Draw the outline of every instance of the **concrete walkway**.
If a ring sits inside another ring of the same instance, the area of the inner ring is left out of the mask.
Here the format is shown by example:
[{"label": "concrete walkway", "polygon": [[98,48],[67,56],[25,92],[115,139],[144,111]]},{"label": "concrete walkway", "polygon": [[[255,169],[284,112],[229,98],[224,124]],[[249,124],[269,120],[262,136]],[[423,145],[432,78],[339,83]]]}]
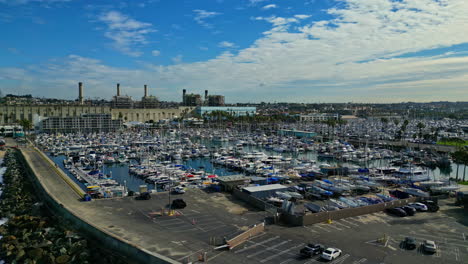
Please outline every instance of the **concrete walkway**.
[{"label": "concrete walkway", "polygon": [[[135,225],[135,221],[134,216],[130,215],[116,218],[113,215],[118,208],[104,206],[98,203],[100,201],[82,202],[81,200],[83,192],[64,172],[56,168],[52,161],[41,152],[30,146],[19,146],[20,150],[41,184],[51,197],[74,215],[78,217],[83,221],[109,235],[136,247],[162,260],[161,263],[180,263],[166,256],[171,256],[171,249],[167,247],[167,241],[151,235],[151,225],[146,226],[143,224]],[[166,253],[163,255],[159,255],[158,245],[163,249],[161,253]],[[177,256],[188,253],[185,249],[183,253],[176,254],[176,258]]]}]

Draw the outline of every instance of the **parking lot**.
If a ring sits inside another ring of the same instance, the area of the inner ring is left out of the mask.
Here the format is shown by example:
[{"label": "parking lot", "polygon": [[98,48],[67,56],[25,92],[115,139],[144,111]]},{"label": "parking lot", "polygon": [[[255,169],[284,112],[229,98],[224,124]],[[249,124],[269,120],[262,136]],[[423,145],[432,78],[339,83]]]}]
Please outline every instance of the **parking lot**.
[{"label": "parking lot", "polygon": [[[426,213],[418,212],[414,217],[396,217],[382,212],[349,218],[302,227],[290,227],[279,225],[267,225],[265,232],[256,235],[244,243],[230,250],[214,250],[216,246],[222,244],[224,238],[229,238],[244,231],[253,224],[261,222],[266,215],[264,212],[253,209],[227,195],[218,193],[205,193],[199,190],[190,190],[185,194],[171,197],[182,198],[187,202],[187,208],[175,210],[173,215],[161,215],[161,209],[165,209],[168,203],[167,193],[155,194],[150,201],[138,201],[130,197],[123,199],[95,201],[95,205],[103,209],[103,213],[113,217],[115,225],[109,226],[108,230],[123,237],[136,236],[148,250],[160,253],[182,262],[193,261],[200,252],[207,252],[208,263],[257,263],[284,264],[325,262],[318,256],[311,258],[302,258],[298,251],[308,243],[319,243],[329,247],[335,247],[342,250],[342,256],[328,263],[338,264],[345,263],[464,263],[468,257],[468,228],[456,218],[442,209],[435,213]],[[418,245],[426,239],[434,240],[438,247],[437,253],[431,255],[425,253],[419,245],[416,250],[405,250],[400,243],[408,236],[415,238]],[[131,232],[117,226],[126,226]]]},{"label": "parking lot", "polygon": [[[465,263],[468,258],[468,243],[467,236],[468,228],[442,212],[432,213],[425,213],[419,212],[415,216],[402,218],[389,215],[383,212],[364,216],[354,217],[334,221],[330,224],[324,223],[302,227],[292,228],[293,233],[304,238],[306,242],[318,243],[343,250],[343,256],[337,259],[332,263]],[[426,254],[420,245],[426,240],[434,240],[438,247],[436,254]],[[418,247],[414,250],[406,250],[402,242],[407,237],[415,237]],[[290,233],[280,228],[279,233]],[[310,263],[321,260],[314,258]],[[290,263],[295,263],[291,259]]]}]

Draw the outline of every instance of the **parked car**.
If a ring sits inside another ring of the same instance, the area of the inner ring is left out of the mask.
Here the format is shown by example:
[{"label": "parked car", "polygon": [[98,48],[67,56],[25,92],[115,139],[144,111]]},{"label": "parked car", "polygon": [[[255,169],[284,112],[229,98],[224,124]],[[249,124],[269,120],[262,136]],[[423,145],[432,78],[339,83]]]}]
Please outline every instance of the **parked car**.
[{"label": "parked car", "polygon": [[140,195],[134,198],[137,200],[150,200],[151,198],[151,196],[149,192],[144,192],[140,194]]},{"label": "parked car", "polygon": [[418,203],[409,203],[408,206],[412,207],[419,211],[427,211],[428,209],[426,205],[422,203],[416,202]]},{"label": "parked car", "polygon": [[435,253],[437,251],[437,247],[434,241],[429,240],[425,240],[423,244],[423,247],[424,251],[428,252],[429,253]]},{"label": "parked car", "polygon": [[407,215],[407,214],[403,209],[399,208],[388,208],[386,211],[391,214],[396,215],[402,217],[408,216]]},{"label": "parked car", "polygon": [[171,207],[173,209],[182,209],[186,207],[187,205],[183,199],[177,199],[173,200]]},{"label": "parked car", "polygon": [[410,237],[406,237],[404,241],[404,246],[403,244],[404,248],[405,248],[409,250],[413,250],[417,247],[416,240],[414,238]]},{"label": "parked car", "polygon": [[328,249],[324,250],[321,256],[321,258],[325,259],[330,261],[335,259],[339,257],[342,253],[343,252],[339,249],[335,248],[326,248]]},{"label": "parked car", "polygon": [[408,216],[412,216],[416,213],[416,209],[413,207],[408,206],[404,206],[400,208],[403,209],[406,213]]},{"label": "parked car", "polygon": [[323,245],[319,244],[309,244],[300,250],[300,255],[304,257],[308,257],[309,258],[315,255],[321,254],[325,249]]},{"label": "parked car", "polygon": [[436,202],[435,202],[431,200],[425,200],[427,201],[422,201],[422,203],[426,205],[428,209],[428,211],[433,212],[437,212],[439,209],[439,207]]},{"label": "parked car", "polygon": [[174,193],[179,194],[183,194],[185,193],[185,189],[182,187],[178,186],[174,188],[173,191]]}]

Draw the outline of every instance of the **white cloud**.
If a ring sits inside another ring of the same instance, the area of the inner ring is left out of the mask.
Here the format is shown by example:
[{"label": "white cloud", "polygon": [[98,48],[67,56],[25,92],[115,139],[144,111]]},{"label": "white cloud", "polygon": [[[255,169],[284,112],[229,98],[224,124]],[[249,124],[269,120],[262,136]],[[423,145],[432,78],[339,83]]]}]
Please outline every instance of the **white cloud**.
[{"label": "white cloud", "polygon": [[178,64],[182,62],[183,56],[184,55],[180,55],[180,54],[176,56],[171,59],[175,64]]},{"label": "white cloud", "polygon": [[219,43],[218,46],[218,47],[225,48],[234,48],[235,46],[235,44],[231,42],[227,41],[223,41]]},{"label": "white cloud", "polygon": [[306,19],[312,17],[310,15],[306,15],[301,14],[297,15],[294,15],[295,18],[299,19],[303,20],[301,19]]},{"label": "white cloud", "polygon": [[264,6],[263,5],[262,9],[265,10],[276,8],[279,7],[275,4],[269,4]]},{"label": "white cloud", "polygon": [[[130,69],[111,67],[100,61],[73,55],[60,62],[53,62],[33,68],[0,70],[0,77],[9,81],[4,92],[11,92],[15,87],[30,81],[30,87],[52,87],[47,92],[52,96],[70,97],[70,91],[75,91],[77,78],[85,83],[85,87],[91,87],[93,95],[110,98],[113,85],[118,79],[128,87],[135,87],[135,97],[143,80],[149,84],[158,83],[158,94],[164,100],[180,100],[179,92],[183,89],[208,89],[214,93],[225,94],[228,102],[269,101],[273,100],[306,102],[333,101],[383,102],[445,100],[457,101],[468,100],[466,85],[468,81],[468,57],[465,52],[459,54],[450,52],[435,56],[423,56],[421,52],[432,49],[447,47],[468,42],[468,34],[460,34],[466,31],[468,0],[446,0],[437,2],[429,0],[395,1],[385,0],[364,1],[359,0],[343,0],[345,5],[326,11],[335,19],[311,22],[299,17],[261,17],[253,19],[270,22],[273,27],[250,46],[235,53],[225,52],[213,59],[191,63],[181,63],[182,55],[173,59],[176,64],[167,66],[149,65],[139,69]],[[419,56],[399,56],[417,51]],[[46,94],[38,88],[36,94]],[[129,88],[128,92],[131,96],[133,90]]]},{"label": "white cloud", "polygon": [[256,5],[256,4],[268,1],[270,0],[249,0],[249,3],[252,5]]},{"label": "white cloud", "polygon": [[142,52],[137,48],[148,43],[147,38],[148,34],[157,31],[152,26],[152,24],[138,21],[118,11],[109,11],[101,14],[98,18],[99,21],[105,23],[107,27],[104,35],[108,38],[114,41],[113,46],[118,50],[127,55],[136,57],[141,56]]},{"label": "white cloud", "polygon": [[69,2],[73,0],[0,0],[0,3],[2,3],[14,5],[21,5],[26,4],[33,3],[46,4],[44,5],[57,3],[64,2]]},{"label": "white cloud", "polygon": [[222,13],[216,12],[212,12],[204,10],[197,9],[192,11],[195,13],[194,19],[198,24],[207,28],[211,28],[213,27],[212,24],[206,22],[206,18],[207,19],[223,14]]},{"label": "white cloud", "polygon": [[154,50],[150,53],[154,56],[159,56],[160,55],[160,51],[158,50]]}]

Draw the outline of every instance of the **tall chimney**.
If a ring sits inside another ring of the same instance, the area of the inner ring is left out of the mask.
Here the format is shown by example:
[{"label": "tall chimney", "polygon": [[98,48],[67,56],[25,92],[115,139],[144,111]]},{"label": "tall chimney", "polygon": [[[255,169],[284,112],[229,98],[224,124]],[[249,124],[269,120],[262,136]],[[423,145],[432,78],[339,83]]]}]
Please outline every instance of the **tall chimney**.
[{"label": "tall chimney", "polygon": [[205,100],[209,99],[208,98],[208,90],[205,90]]},{"label": "tall chimney", "polygon": [[120,83],[117,83],[117,96],[120,96]]},{"label": "tall chimney", "polygon": [[145,98],[148,97],[148,88],[146,84],[144,86],[144,96]]},{"label": "tall chimney", "polygon": [[78,100],[80,104],[83,104],[84,103],[83,92],[83,86],[82,82],[80,82],[78,83],[79,89],[79,95]]},{"label": "tall chimney", "polygon": [[183,89],[183,104],[185,107],[186,103],[186,89]]}]

